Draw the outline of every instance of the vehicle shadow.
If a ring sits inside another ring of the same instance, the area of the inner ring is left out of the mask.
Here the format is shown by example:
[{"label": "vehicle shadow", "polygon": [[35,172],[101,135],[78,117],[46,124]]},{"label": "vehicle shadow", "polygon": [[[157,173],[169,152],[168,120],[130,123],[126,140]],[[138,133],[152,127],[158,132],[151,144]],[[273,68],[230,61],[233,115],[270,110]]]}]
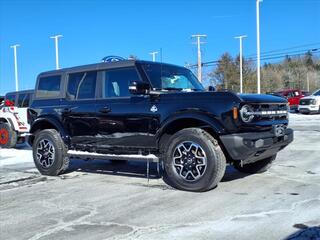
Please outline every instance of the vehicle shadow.
[{"label": "vehicle shadow", "polygon": [[[121,161],[99,160],[89,160],[71,159],[70,165],[68,169],[67,173],[72,172],[81,172],[101,174],[123,176],[127,177],[142,178],[148,178],[147,167],[147,162],[141,161]],[[224,176],[221,182],[227,182],[232,181],[243,178],[249,175],[238,171],[232,166],[228,165]],[[161,169],[161,165],[157,166],[157,163],[149,163],[149,179],[158,179],[162,178],[163,172]]]},{"label": "vehicle shadow", "polygon": [[[147,162],[139,161],[121,161],[99,160],[87,160],[71,159],[70,165],[68,169],[67,173],[76,171],[81,172],[101,174],[123,176],[128,177],[143,178],[148,178],[147,171]],[[157,163],[149,163],[149,179],[157,179],[161,178],[161,174],[157,170]]]}]

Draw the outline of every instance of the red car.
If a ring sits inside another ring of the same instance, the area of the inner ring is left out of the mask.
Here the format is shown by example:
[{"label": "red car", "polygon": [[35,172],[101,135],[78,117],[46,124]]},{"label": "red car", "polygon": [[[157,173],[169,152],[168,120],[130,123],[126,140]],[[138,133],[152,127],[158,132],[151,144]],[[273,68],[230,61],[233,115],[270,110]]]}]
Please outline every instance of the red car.
[{"label": "red car", "polygon": [[290,110],[293,110],[298,111],[298,107],[300,99],[308,95],[308,92],[299,90],[300,89],[282,89],[284,90],[280,90],[276,91],[276,94],[284,97],[287,99],[290,106]]}]

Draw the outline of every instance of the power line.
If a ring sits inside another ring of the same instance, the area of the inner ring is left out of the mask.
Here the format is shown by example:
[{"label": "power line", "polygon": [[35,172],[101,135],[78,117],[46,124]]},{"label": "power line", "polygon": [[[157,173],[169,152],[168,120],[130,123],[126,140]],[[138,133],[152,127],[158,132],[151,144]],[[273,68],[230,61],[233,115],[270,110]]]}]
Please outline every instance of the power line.
[{"label": "power line", "polygon": [[[286,52],[280,53],[282,54],[281,56],[279,52],[278,54],[273,54],[262,56],[261,60],[269,60],[283,58],[287,56],[290,57],[304,55],[308,52],[310,51],[313,55],[319,53],[320,53],[320,48],[315,48],[317,49],[309,49],[297,51]],[[214,61],[203,62],[202,65],[203,66],[216,66],[219,62],[219,60],[212,60]],[[247,60],[251,61],[255,61],[257,60],[253,57],[249,58],[247,58]],[[190,68],[193,68],[197,66],[198,65],[192,64],[194,65],[189,65]]]},{"label": "power line", "polygon": [[[279,49],[268,51],[262,52],[261,55],[264,55],[270,53],[278,52],[282,51],[295,49],[300,48],[312,46],[320,46],[320,42],[315,42],[317,43],[313,43],[301,45],[297,45],[292,47]],[[250,54],[248,55],[246,56],[248,57],[256,57],[256,54]]]}]

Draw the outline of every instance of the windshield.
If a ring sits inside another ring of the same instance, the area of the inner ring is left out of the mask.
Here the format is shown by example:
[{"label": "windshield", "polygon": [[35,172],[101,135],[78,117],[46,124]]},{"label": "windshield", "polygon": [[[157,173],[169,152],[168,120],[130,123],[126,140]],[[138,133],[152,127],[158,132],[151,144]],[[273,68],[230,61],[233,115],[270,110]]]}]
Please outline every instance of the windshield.
[{"label": "windshield", "polygon": [[318,96],[320,96],[320,90],[319,90],[314,93],[313,94],[313,95]]},{"label": "windshield", "polygon": [[204,89],[200,82],[197,79],[191,71],[187,69],[182,67],[178,67],[164,64],[158,64],[146,63],[141,65],[144,71],[149,79],[154,90],[172,90],[189,91],[187,90],[194,91],[203,91]]}]

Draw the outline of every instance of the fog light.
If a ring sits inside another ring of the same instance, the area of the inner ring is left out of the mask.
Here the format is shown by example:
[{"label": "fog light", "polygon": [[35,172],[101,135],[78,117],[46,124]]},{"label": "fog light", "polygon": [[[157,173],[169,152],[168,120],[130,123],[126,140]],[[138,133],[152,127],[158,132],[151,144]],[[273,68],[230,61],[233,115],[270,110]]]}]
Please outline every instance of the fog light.
[{"label": "fog light", "polygon": [[256,141],[255,144],[255,148],[259,148],[263,146],[264,144],[264,140],[262,139],[260,139]]}]

